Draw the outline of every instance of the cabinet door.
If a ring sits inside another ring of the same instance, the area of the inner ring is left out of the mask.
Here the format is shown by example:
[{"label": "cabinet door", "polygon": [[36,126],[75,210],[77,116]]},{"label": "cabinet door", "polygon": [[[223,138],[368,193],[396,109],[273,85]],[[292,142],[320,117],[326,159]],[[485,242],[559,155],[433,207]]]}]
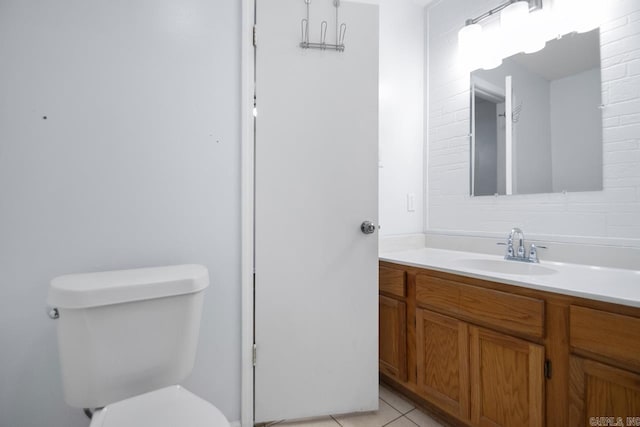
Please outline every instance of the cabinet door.
[{"label": "cabinet door", "polygon": [[383,296],[379,296],[379,367],[380,371],[401,381],[407,381],[407,348],[406,333],[407,329],[406,316],[406,303],[395,299]]},{"label": "cabinet door", "polygon": [[[570,364],[570,389],[569,393],[570,403],[570,426],[581,427],[592,425],[597,425],[591,423],[593,417],[613,417],[616,421],[620,416],[624,422],[620,425],[639,425],[640,419],[640,374],[634,373],[616,368],[597,362],[577,357],[571,357]],[[628,423],[627,417],[631,417],[637,424]]]},{"label": "cabinet door", "polygon": [[469,419],[469,380],[468,325],[464,322],[423,309],[417,309],[416,313],[417,367],[417,385],[422,396],[449,412],[463,419]]},{"label": "cabinet door", "polygon": [[472,422],[479,426],[503,426],[507,427],[518,426],[538,427],[543,425],[544,361],[544,347],[502,334],[476,327],[470,327],[471,340],[470,347],[471,405]]}]

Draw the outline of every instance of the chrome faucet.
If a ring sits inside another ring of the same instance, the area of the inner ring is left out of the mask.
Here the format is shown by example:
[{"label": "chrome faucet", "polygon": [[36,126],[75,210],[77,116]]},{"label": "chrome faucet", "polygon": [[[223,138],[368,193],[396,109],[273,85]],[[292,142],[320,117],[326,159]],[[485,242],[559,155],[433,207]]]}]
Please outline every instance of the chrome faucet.
[{"label": "chrome faucet", "polygon": [[[537,253],[538,248],[547,248],[544,246],[537,246],[533,243],[531,244],[528,257],[527,257],[524,240],[524,233],[520,228],[514,227],[509,234],[506,244],[507,248],[505,256],[505,260],[511,260],[524,262],[539,263],[539,259]],[[516,242],[518,248],[514,248],[514,241]],[[505,243],[498,243],[503,245]]]},{"label": "chrome faucet", "polygon": [[[524,234],[521,229],[517,228],[513,228],[508,236],[507,251],[506,259],[511,259],[524,260],[525,256],[524,238]],[[514,249],[513,244],[515,238],[518,238],[518,245],[517,250],[514,255]]]}]

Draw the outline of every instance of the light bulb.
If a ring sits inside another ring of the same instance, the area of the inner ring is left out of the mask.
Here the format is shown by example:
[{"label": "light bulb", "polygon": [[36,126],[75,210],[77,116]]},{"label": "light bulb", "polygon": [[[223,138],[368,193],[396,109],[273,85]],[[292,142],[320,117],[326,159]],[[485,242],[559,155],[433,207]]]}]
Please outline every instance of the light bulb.
[{"label": "light bulb", "polygon": [[507,30],[518,30],[525,22],[529,13],[529,5],[528,1],[518,1],[511,4],[501,11],[500,16],[500,23],[503,28]]},{"label": "light bulb", "polygon": [[481,58],[480,62],[481,68],[487,70],[495,68],[502,64],[502,58],[505,57],[505,53],[503,49],[502,38],[500,32],[496,30],[490,30],[484,32],[482,36],[480,54],[481,54]]},{"label": "light bulb", "polygon": [[462,28],[458,33],[458,53],[460,62],[466,70],[471,71],[479,68],[479,53],[482,40],[482,27],[478,24],[471,24]]},{"label": "light bulb", "polygon": [[511,4],[501,11],[500,16],[500,30],[502,33],[501,39],[503,40],[504,56],[508,57],[523,50],[523,43],[526,31],[526,27],[528,22],[529,9],[529,5],[528,1],[518,1]]}]

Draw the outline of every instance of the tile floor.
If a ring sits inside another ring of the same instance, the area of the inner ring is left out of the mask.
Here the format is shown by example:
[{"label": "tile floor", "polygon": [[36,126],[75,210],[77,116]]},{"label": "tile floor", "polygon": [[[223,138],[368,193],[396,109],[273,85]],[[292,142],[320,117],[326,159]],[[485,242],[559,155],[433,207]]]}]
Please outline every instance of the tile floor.
[{"label": "tile floor", "polygon": [[314,419],[298,421],[281,421],[267,424],[268,427],[274,426],[277,427],[380,427],[384,426],[389,427],[442,427],[442,425],[427,415],[404,398],[384,386],[380,385],[379,392],[379,410],[374,412],[331,416]]}]

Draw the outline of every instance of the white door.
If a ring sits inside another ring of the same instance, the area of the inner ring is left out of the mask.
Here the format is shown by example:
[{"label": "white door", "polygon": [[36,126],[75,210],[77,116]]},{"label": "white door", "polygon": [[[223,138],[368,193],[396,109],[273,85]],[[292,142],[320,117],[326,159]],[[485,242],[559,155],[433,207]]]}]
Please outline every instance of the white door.
[{"label": "white door", "polygon": [[[365,235],[361,230],[361,223],[367,220],[377,224],[378,82],[378,7],[341,1],[338,18],[347,25],[344,52],[300,49],[302,19],[306,16],[306,0],[268,0],[257,3],[256,91],[257,95],[256,141],[255,294],[255,336],[257,351],[255,374],[255,418],[256,422],[371,410],[378,406],[378,335],[377,232]],[[312,0],[310,4],[310,42],[318,41],[322,20],[327,20],[327,43],[335,43],[335,10],[332,0]]]}]

